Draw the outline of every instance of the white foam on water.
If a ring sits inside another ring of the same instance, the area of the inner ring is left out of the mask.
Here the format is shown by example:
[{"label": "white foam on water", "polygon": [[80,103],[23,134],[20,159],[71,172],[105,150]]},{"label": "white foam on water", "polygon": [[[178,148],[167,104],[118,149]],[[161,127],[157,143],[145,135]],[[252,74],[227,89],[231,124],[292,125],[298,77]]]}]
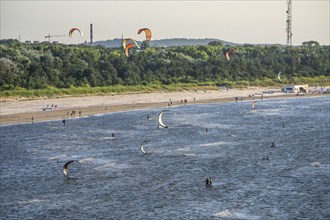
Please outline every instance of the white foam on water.
[{"label": "white foam on water", "polygon": [[54,160],[58,160],[63,159],[67,157],[66,155],[59,155],[57,156],[56,156],[48,158],[49,161]]},{"label": "white foam on water", "polygon": [[262,218],[259,216],[257,216],[245,213],[238,212],[234,212],[236,213],[233,213],[233,218],[237,219],[248,220],[258,220]]},{"label": "white foam on water", "polygon": [[320,165],[320,162],[312,162],[311,161],[310,166],[315,167],[320,167],[321,163]]},{"label": "white foam on water", "polygon": [[187,153],[189,154],[184,154],[184,156],[197,156],[197,154],[195,153]]},{"label": "white foam on water", "polygon": [[215,213],[214,216],[217,217],[232,217],[232,215],[231,211],[227,209],[228,210],[226,210],[219,212]]},{"label": "white foam on water", "polygon": [[179,151],[188,151],[192,149],[189,147],[184,147],[186,148],[182,148],[176,149]]},{"label": "white foam on water", "polygon": [[46,200],[35,199],[31,199],[31,200],[20,201],[17,203],[21,204],[25,204],[36,203],[46,202]]},{"label": "white foam on water", "polygon": [[261,219],[261,217],[241,212],[235,212],[228,209],[225,210],[220,212],[215,213],[214,215],[215,217],[224,218],[234,219],[249,220],[257,220]]},{"label": "white foam on water", "polygon": [[117,138],[115,137],[102,137],[98,139],[102,140],[114,140]]},{"label": "white foam on water", "polygon": [[95,168],[95,170],[105,170],[110,169],[114,167],[116,163],[107,163],[109,164],[105,164]]},{"label": "white foam on water", "polygon": [[92,157],[87,157],[89,158],[86,158],[79,160],[80,163],[84,163],[93,161],[96,159]]},{"label": "white foam on water", "polygon": [[221,141],[219,142],[217,142],[204,144],[198,145],[201,147],[206,147],[215,146],[227,144],[227,142]]}]

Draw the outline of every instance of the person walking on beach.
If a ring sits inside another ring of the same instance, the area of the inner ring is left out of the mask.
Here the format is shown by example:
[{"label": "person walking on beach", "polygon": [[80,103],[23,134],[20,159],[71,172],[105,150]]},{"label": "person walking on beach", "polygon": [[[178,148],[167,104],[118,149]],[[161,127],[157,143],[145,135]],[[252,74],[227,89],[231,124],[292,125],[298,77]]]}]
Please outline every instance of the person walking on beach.
[{"label": "person walking on beach", "polygon": [[34,116],[32,116],[31,121],[32,119],[32,123],[34,123]]}]

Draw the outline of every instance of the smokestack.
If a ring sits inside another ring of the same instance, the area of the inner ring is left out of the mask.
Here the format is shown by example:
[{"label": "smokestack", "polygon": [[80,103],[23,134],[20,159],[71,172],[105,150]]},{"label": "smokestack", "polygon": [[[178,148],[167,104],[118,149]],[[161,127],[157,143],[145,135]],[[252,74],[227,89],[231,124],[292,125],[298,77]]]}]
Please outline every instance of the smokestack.
[{"label": "smokestack", "polygon": [[90,27],[90,44],[92,47],[93,43],[93,25],[91,22]]}]

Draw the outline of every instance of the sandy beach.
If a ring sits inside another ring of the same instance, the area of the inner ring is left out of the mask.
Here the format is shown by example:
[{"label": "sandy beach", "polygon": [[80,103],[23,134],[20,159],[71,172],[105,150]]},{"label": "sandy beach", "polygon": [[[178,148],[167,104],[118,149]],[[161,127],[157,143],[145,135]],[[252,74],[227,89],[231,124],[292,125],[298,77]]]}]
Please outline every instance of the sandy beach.
[{"label": "sandy beach", "polygon": [[[297,94],[286,94],[277,89],[255,87],[245,89],[224,89],[201,91],[167,92],[148,93],[128,94],[121,94],[101,96],[64,97],[48,99],[26,100],[10,100],[1,98],[0,113],[0,125],[33,122],[38,122],[48,120],[60,120],[72,117],[86,116],[111,112],[126,111],[152,108],[156,108],[186,104],[196,104],[235,101],[247,100],[276,97],[297,97]],[[262,91],[276,91],[272,93],[264,93],[261,97]],[[305,96],[311,96],[310,94]]]}]

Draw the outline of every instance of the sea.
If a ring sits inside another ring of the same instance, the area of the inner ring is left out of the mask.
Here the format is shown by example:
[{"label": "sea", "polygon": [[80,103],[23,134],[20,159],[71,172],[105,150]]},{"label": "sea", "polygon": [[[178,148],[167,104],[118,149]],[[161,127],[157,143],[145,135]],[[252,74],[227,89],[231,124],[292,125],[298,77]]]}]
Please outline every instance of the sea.
[{"label": "sea", "polygon": [[[161,108],[103,114],[84,117],[67,119],[65,124],[60,120],[1,126],[0,171],[0,219],[80,219],[146,220],[204,219],[330,219],[330,96],[314,97],[285,98],[257,100],[253,111],[251,101],[205,104],[185,104]],[[158,128],[158,114],[165,109],[161,120],[169,128]],[[68,166],[68,179],[62,172],[64,164],[70,160],[76,160]],[[212,187],[206,187],[207,178],[212,178]]]}]

